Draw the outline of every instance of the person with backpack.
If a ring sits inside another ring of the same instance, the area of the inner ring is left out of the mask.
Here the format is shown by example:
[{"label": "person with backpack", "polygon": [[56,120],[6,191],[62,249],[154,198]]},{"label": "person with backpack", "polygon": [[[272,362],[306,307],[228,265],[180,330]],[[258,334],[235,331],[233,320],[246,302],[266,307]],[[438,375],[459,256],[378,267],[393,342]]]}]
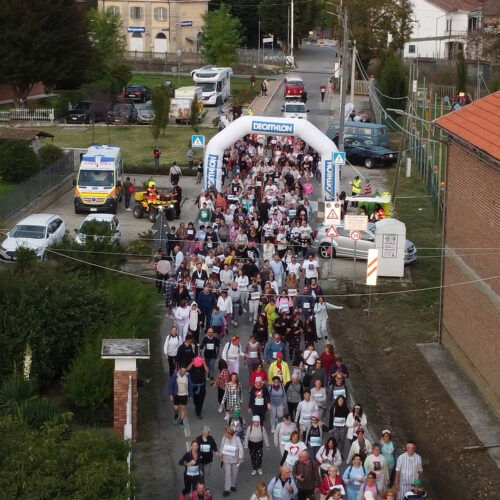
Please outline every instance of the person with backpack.
[{"label": "person with backpack", "polygon": [[362,462],[361,456],[358,454],[354,454],[353,461],[352,465],[348,466],[344,472],[342,478],[347,488],[347,500],[358,500],[361,488],[365,481],[367,475],[367,471]]},{"label": "person with backpack", "polygon": [[262,467],[262,461],[264,444],[268,450],[269,448],[269,442],[267,432],[263,425],[261,425],[261,419],[259,415],[254,414],[252,418],[252,424],[246,429],[244,440],[244,448],[249,450],[251,460],[252,470],[251,475],[255,476],[258,472],[259,476],[263,474]]},{"label": "person with backpack", "polygon": [[298,492],[297,485],[288,466],[285,465],[280,467],[280,474],[271,479],[267,486],[268,494],[272,495],[273,499],[288,500],[294,500]]}]

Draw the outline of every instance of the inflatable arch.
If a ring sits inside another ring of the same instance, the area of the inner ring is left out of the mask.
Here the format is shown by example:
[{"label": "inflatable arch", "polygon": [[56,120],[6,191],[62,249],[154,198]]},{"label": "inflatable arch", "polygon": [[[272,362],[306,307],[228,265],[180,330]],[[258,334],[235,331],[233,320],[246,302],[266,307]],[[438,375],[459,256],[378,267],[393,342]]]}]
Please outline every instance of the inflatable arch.
[{"label": "inflatable arch", "polygon": [[220,192],[222,188],[222,161],[224,150],[246,135],[251,134],[282,136],[298,136],[319,153],[321,160],[322,185],[324,199],[330,201],[339,194],[339,166],[333,164],[333,154],[338,151],[337,147],[328,137],[309,121],[304,119],[255,116],[246,115],[239,118],[232,122],[212,138],[207,145],[204,158],[204,186],[206,190],[213,186]]}]

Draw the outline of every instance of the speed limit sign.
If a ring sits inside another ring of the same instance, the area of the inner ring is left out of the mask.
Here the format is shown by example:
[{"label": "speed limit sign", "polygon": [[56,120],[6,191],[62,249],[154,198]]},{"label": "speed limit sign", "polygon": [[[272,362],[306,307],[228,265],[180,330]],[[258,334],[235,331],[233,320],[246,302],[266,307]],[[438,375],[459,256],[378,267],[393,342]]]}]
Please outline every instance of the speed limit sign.
[{"label": "speed limit sign", "polygon": [[354,241],[360,240],[361,238],[361,231],[355,230],[354,230],[350,232],[350,238]]}]

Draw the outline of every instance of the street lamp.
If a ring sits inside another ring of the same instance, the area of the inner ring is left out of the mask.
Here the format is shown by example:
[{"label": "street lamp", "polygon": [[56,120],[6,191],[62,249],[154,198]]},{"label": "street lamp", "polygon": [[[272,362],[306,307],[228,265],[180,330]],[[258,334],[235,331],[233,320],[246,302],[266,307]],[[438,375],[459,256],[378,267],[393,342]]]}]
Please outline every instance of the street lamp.
[{"label": "street lamp", "polygon": [[178,49],[176,53],[178,57],[178,89],[180,86],[180,78],[181,62],[181,58],[183,53],[182,50]]}]

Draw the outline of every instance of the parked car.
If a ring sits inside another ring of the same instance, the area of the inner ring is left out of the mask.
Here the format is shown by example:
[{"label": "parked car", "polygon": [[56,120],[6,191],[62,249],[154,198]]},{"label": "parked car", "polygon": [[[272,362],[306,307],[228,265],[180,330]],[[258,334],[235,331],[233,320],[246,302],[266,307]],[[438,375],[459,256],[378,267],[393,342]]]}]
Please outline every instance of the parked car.
[{"label": "parked car", "polygon": [[289,75],[284,82],[284,98],[286,99],[291,98],[296,99],[300,98],[304,89],[304,83],[301,77],[293,76]]},{"label": "parked car", "polygon": [[[322,258],[332,258],[331,251],[333,251],[333,257],[347,257],[354,258],[354,242],[350,237],[350,231],[345,229],[342,224],[335,227],[340,236],[334,238],[326,237],[325,232],[331,226],[328,224],[322,224],[318,229],[314,244],[318,249],[319,256]],[[368,250],[375,247],[375,241],[376,223],[369,223],[367,231],[362,231],[362,238],[356,242],[356,255],[357,259],[367,260]],[[405,255],[404,259],[405,265],[415,262],[417,258],[417,251],[414,243],[406,239],[405,244]]]},{"label": "parked car", "polygon": [[123,93],[123,97],[130,100],[144,103],[151,99],[151,91],[148,86],[142,85],[130,85],[132,86],[127,86]]},{"label": "parked car", "polygon": [[83,220],[79,229],[75,229],[75,241],[80,244],[85,244],[88,238],[101,239],[106,238],[110,238],[112,243],[120,243],[121,233],[119,229],[119,222],[116,216],[112,214],[104,214],[90,214]]},{"label": "parked car", "polygon": [[66,114],[66,123],[82,123],[89,124],[93,122],[105,121],[107,117],[107,105],[104,103],[96,101],[81,101],[72,109]]},{"label": "parked car", "polygon": [[137,123],[142,124],[148,124],[152,123],[155,117],[154,111],[151,103],[146,103],[137,110],[138,114],[138,116]]},{"label": "parked car", "polygon": [[108,114],[108,123],[131,124],[136,123],[138,118],[138,114],[136,106],[132,103],[116,103]]},{"label": "parked car", "polygon": [[53,214],[40,213],[28,216],[17,223],[12,230],[7,233],[7,238],[0,245],[0,259],[6,261],[14,261],[16,258],[16,250],[23,247],[34,250],[38,258],[44,259],[46,255],[46,250],[48,246],[61,240],[65,233],[65,224],[60,216]]},{"label": "parked car", "polygon": [[356,165],[363,164],[366,168],[370,169],[376,166],[388,166],[397,163],[398,153],[382,146],[375,145],[373,141],[370,139],[362,137],[353,137],[344,139],[344,148],[348,161]]},{"label": "parked car", "polygon": [[[344,134],[344,138],[356,138],[360,137],[372,140],[375,145],[389,147],[390,141],[390,131],[386,125],[367,122],[355,121],[349,120],[345,122]],[[326,134],[329,138],[337,144],[340,127],[340,120],[333,120],[329,125]]]}]

